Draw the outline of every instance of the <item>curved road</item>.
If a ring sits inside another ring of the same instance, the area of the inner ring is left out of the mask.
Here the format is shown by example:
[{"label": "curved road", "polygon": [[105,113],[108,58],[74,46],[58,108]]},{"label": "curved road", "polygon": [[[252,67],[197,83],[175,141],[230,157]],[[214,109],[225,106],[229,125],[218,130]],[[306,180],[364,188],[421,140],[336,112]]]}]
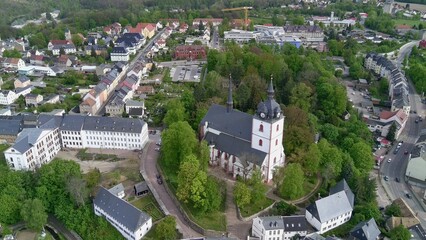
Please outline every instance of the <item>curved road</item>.
[{"label": "curved road", "polygon": [[[397,154],[393,154],[394,148],[390,149],[389,154],[385,158],[381,166],[380,172],[381,174],[381,182],[389,196],[392,200],[398,198],[403,198],[416,214],[417,214],[422,226],[426,228],[426,213],[425,211],[415,197],[410,198],[410,199],[405,196],[405,192],[409,192],[412,196],[413,194],[405,181],[405,172],[408,162],[409,155],[404,155],[404,151],[411,152],[419,136],[421,131],[425,126],[425,121],[417,123],[414,122],[418,115],[425,116],[425,105],[421,102],[421,98],[415,91],[413,84],[409,80],[408,84],[409,88],[409,99],[412,111],[417,111],[417,114],[410,114],[409,118],[403,131],[398,140],[404,142]],[[410,54],[412,47],[418,43],[418,41],[413,41],[401,47],[396,63],[399,68],[406,55]],[[384,181],[384,176],[389,176],[389,181]],[[388,158],[392,159],[390,163],[386,162]],[[396,178],[400,178],[400,183],[396,182]]]},{"label": "curved road", "polygon": [[147,177],[146,181],[152,186],[151,191],[157,193],[155,194],[153,193],[157,200],[160,206],[164,207],[170,215],[176,216],[176,222],[180,231],[183,235],[184,238],[201,237],[201,235],[188,226],[185,221],[183,216],[180,212],[178,207],[173,201],[165,189],[164,184],[161,185],[157,183],[156,173],[158,173],[156,165],[159,156],[159,152],[155,150],[158,146],[156,144],[160,139],[160,135],[157,130],[157,133],[156,135],[149,134],[149,141],[147,145],[143,150],[148,152],[146,152],[141,160],[140,169]]}]

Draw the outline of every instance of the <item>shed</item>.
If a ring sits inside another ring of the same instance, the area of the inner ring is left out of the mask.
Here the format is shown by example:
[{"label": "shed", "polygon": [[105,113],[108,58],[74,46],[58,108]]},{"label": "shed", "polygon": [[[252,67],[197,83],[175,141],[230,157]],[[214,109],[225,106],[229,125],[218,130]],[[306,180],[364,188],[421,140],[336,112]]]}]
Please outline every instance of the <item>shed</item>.
[{"label": "shed", "polygon": [[147,182],[141,182],[134,185],[135,196],[136,194],[136,196],[140,196],[145,195],[149,193],[149,189],[146,183]]},{"label": "shed", "polygon": [[122,199],[125,196],[124,187],[122,183],[119,183],[119,184],[113,187],[108,190],[110,192],[114,195]]}]

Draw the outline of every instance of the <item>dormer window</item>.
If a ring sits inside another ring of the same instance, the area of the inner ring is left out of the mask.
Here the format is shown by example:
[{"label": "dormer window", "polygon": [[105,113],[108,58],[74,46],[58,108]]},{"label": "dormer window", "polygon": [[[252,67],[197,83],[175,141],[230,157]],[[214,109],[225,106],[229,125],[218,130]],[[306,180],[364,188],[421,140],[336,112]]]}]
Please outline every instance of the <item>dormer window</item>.
[{"label": "dormer window", "polygon": [[260,124],[259,128],[259,132],[263,132],[263,124]]}]

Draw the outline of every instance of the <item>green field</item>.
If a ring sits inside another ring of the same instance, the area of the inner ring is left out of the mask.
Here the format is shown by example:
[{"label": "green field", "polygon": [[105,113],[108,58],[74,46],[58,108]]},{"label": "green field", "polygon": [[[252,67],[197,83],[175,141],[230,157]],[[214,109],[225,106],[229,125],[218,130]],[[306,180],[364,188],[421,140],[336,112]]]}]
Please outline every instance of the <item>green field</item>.
[{"label": "green field", "polygon": [[395,26],[400,25],[407,25],[411,26],[415,25],[418,26],[420,22],[421,23],[426,27],[426,21],[417,20],[411,19],[394,19]]},{"label": "green field", "polygon": [[136,200],[131,202],[132,205],[145,212],[152,217],[153,222],[155,222],[159,220],[164,217],[164,215],[159,208],[156,202],[156,201],[151,194],[149,194]]}]

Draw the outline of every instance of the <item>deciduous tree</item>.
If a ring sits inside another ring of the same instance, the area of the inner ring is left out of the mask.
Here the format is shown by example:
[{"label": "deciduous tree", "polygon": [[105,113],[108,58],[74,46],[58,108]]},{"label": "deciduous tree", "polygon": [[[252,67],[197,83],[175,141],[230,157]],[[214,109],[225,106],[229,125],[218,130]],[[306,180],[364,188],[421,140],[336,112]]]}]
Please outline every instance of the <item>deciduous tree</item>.
[{"label": "deciduous tree", "polygon": [[177,239],[176,224],[176,222],[175,217],[174,217],[170,215],[166,217],[160,222],[158,224],[156,227],[155,232],[158,239],[167,240],[172,240]]},{"label": "deciduous tree", "polygon": [[21,210],[21,214],[22,218],[26,223],[29,228],[35,230],[40,231],[47,222],[47,214],[44,206],[43,205],[42,201],[38,199],[29,199],[24,202],[24,203]]},{"label": "deciduous tree", "polygon": [[166,108],[166,114],[163,120],[163,121],[166,126],[171,126],[173,123],[187,120],[187,115],[185,111],[184,105],[182,103],[179,99],[173,99],[168,102]]},{"label": "deciduous tree", "polygon": [[291,199],[295,199],[302,196],[304,192],[304,188],[303,187],[305,179],[304,178],[304,174],[301,165],[297,163],[292,163],[287,166],[286,167],[284,171],[284,178],[282,183],[280,187],[280,193],[284,198]]},{"label": "deciduous tree", "polygon": [[233,193],[234,197],[234,200],[239,207],[243,207],[250,203],[251,201],[251,192],[248,186],[242,182],[238,181],[235,185]]},{"label": "deciduous tree", "polygon": [[402,224],[398,226],[389,231],[390,239],[393,240],[409,240],[411,237],[411,235],[408,229],[406,229]]}]

